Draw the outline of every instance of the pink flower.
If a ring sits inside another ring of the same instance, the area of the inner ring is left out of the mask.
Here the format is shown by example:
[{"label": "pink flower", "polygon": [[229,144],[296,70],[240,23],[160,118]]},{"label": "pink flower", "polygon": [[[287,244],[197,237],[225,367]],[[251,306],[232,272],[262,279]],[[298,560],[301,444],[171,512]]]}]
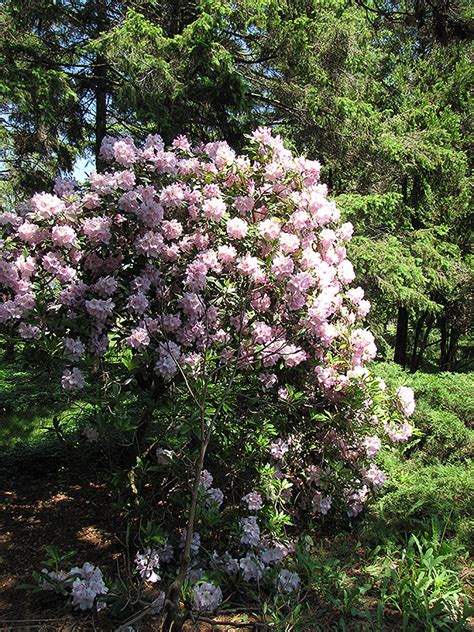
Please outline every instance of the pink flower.
[{"label": "pink flower", "polygon": [[257,312],[261,312],[263,313],[269,311],[271,304],[271,297],[267,294],[262,294],[258,291],[251,300],[251,305],[253,309]]},{"label": "pink flower", "polygon": [[179,245],[175,243],[171,245],[164,245],[160,253],[161,257],[164,261],[175,261],[178,259],[180,251],[179,249]]},{"label": "pink flower", "polygon": [[[277,461],[282,460],[285,455],[289,450],[290,446],[289,442],[284,440],[280,438],[270,444],[270,454],[273,459]],[[285,390],[287,389],[282,389]]]},{"label": "pink flower", "polygon": [[364,296],[364,290],[360,287],[356,288],[353,288],[349,289],[346,293],[347,298],[353,303],[357,305],[361,302]]},{"label": "pink flower", "polygon": [[205,233],[204,233],[199,229],[198,229],[192,238],[194,243],[194,246],[199,250],[203,250],[207,248],[209,244],[209,236]]},{"label": "pink flower", "polygon": [[403,413],[406,417],[410,417],[413,413],[415,409],[415,402],[413,389],[409,387],[403,386],[397,389],[397,393],[399,401],[400,406]]},{"label": "pink flower", "polygon": [[74,339],[70,338],[65,338],[63,342],[66,352],[70,355],[75,358],[82,356],[85,352],[85,348],[83,342],[78,338]]},{"label": "pink flower", "polygon": [[83,233],[87,236],[90,241],[95,243],[102,242],[108,244],[112,236],[110,228],[111,224],[111,219],[108,217],[97,217],[87,218],[84,222],[82,228]]},{"label": "pink flower", "polygon": [[[355,273],[345,251],[354,227],[348,222],[342,223],[335,203],[327,199],[328,187],[318,184],[320,164],[292,154],[268,128],[257,129],[248,155],[238,157],[224,141],[192,147],[187,137],[178,137],[169,151],[159,136],[150,136],[139,149],[131,139],[105,137],[100,156],[114,165],[108,173],[93,173],[76,195],[72,184],[58,180],[54,195],[39,193],[15,211],[0,214],[0,225],[5,227],[0,264],[0,320],[3,329],[26,341],[51,336],[64,342],[59,355],[76,366],[83,357],[89,360],[106,355],[110,340],[117,349],[128,348],[137,361],[151,363],[152,379],[167,382],[182,374],[194,382],[209,377],[215,385],[228,370],[240,372],[239,380],[250,379],[259,389],[259,396],[284,408],[284,402],[309,407],[317,402],[326,407],[350,411],[336,428],[318,428],[321,451],[304,454],[305,431],[298,435],[298,447],[286,456],[296,437],[275,441],[270,450],[277,480],[291,474],[297,490],[310,492],[303,506],[325,515],[336,502],[329,495],[337,492],[332,446],[342,467],[358,477],[342,493],[352,517],[361,510],[370,490],[382,484],[384,475],[370,463],[380,449],[379,429],[393,441],[406,440],[414,430],[408,422],[385,426],[389,405],[397,409],[396,418],[413,414],[414,400],[411,390],[402,387],[395,397],[390,389],[372,402],[368,394],[374,383],[366,365],[377,352],[372,334],[359,323],[370,307],[360,288],[348,289]],[[246,578],[262,578],[266,568],[282,558],[267,539],[247,557],[240,561]],[[64,389],[73,391],[86,385],[79,368],[68,367],[62,378]],[[247,545],[259,545],[258,524],[252,519],[242,525]],[[256,491],[244,498],[250,511],[257,511],[262,501]],[[206,501],[222,501],[220,489],[209,487]],[[288,571],[282,591],[298,581]],[[103,371],[114,358],[105,356],[96,369]],[[311,465],[319,471],[308,481]],[[296,387],[305,398],[291,396]]]},{"label": "pink flower", "polygon": [[364,318],[369,312],[371,308],[371,303],[367,300],[361,300],[358,307],[357,313],[360,318]]},{"label": "pink flower", "polygon": [[174,219],[170,221],[166,221],[162,222],[161,227],[161,232],[164,237],[169,240],[177,239],[181,236],[183,232],[183,228],[180,222]]},{"label": "pink flower", "polygon": [[397,427],[393,427],[390,425],[386,425],[385,429],[390,439],[394,442],[403,442],[408,440],[412,435],[413,431],[413,427],[406,421]]},{"label": "pink flower", "polygon": [[137,160],[137,150],[132,140],[127,138],[126,139],[115,142],[113,146],[113,154],[116,161],[120,164],[126,167],[131,167]]},{"label": "pink flower", "polygon": [[211,249],[204,251],[198,255],[198,260],[206,266],[208,270],[212,270],[216,272],[219,272],[223,269],[219,261],[217,253]]},{"label": "pink flower", "polygon": [[141,292],[130,296],[127,302],[127,309],[132,312],[142,315],[147,309],[149,305],[149,302],[145,295]]},{"label": "pink flower", "polygon": [[73,246],[77,240],[77,236],[75,231],[69,226],[65,225],[53,226],[51,237],[54,243],[59,246],[63,246],[69,248]]},{"label": "pink flower", "polygon": [[165,381],[168,381],[179,372],[178,364],[181,358],[181,350],[179,346],[172,342],[161,343],[159,350],[159,357],[154,369],[163,377]]},{"label": "pink flower", "polygon": [[291,233],[281,232],[279,238],[279,242],[281,250],[285,253],[293,253],[297,251],[300,247],[300,239],[295,235]]},{"label": "pink flower", "polygon": [[324,322],[318,329],[317,333],[320,337],[321,342],[325,347],[329,347],[333,341],[337,338],[337,330],[335,326],[331,324]]},{"label": "pink flower", "polygon": [[258,228],[260,233],[263,238],[269,241],[273,241],[278,238],[281,231],[281,226],[279,221],[275,218],[269,218],[259,223]]},{"label": "pink flower", "polygon": [[139,207],[138,194],[136,191],[128,191],[122,194],[119,200],[118,205],[119,209],[123,211],[130,212],[137,212]]},{"label": "pink flower", "polygon": [[23,279],[28,279],[32,276],[34,272],[36,267],[36,263],[34,258],[29,256],[24,256],[22,255],[17,258],[16,262],[16,266],[20,272]]},{"label": "pink flower", "polygon": [[136,246],[139,253],[145,254],[151,257],[155,258],[159,257],[164,247],[164,243],[163,236],[160,234],[152,231],[148,231],[142,236],[137,239]]},{"label": "pink flower", "polygon": [[266,373],[262,373],[259,378],[262,383],[263,383],[266,389],[270,388],[276,384],[278,383],[278,379],[276,375],[274,374]]},{"label": "pink flower", "polygon": [[204,311],[204,305],[202,299],[197,293],[188,292],[183,295],[181,302],[181,306],[185,314],[192,316],[192,315],[201,316]]},{"label": "pink flower", "polygon": [[138,327],[133,329],[130,335],[127,340],[129,345],[133,348],[138,350],[144,348],[150,344],[150,338],[146,329],[142,327]]},{"label": "pink flower", "polygon": [[252,139],[257,142],[265,146],[271,146],[274,140],[271,128],[261,126],[256,129],[252,134]]},{"label": "pink flower", "polygon": [[28,325],[22,321],[18,327],[18,331],[21,338],[25,340],[31,340],[38,339],[41,335],[41,331],[39,327],[31,325]]},{"label": "pink flower", "polygon": [[226,142],[222,141],[219,141],[206,144],[204,148],[205,153],[215,162],[218,169],[222,169],[228,165],[232,164],[235,159],[235,153]]},{"label": "pink flower", "polygon": [[352,265],[350,261],[344,259],[339,265],[337,269],[338,276],[342,283],[348,284],[352,282],[355,277],[355,273]]},{"label": "pink flower", "polygon": [[259,282],[262,278],[262,272],[259,260],[255,257],[248,255],[238,259],[237,268],[238,272],[243,275],[251,277],[255,282]]},{"label": "pink flower", "polygon": [[164,207],[171,208],[176,208],[182,205],[185,199],[185,191],[181,185],[177,184],[173,184],[164,188],[161,193],[160,198],[160,202]]},{"label": "pink flower", "polygon": [[144,200],[140,205],[136,212],[137,215],[144,224],[148,227],[153,229],[162,221],[164,213],[163,207],[158,203],[153,200]]},{"label": "pink flower", "polygon": [[294,264],[293,259],[287,256],[281,255],[277,255],[273,260],[271,267],[271,271],[275,276],[279,280],[289,276],[293,273],[294,268]]},{"label": "pink flower", "polygon": [[216,197],[207,200],[204,202],[202,207],[204,216],[209,219],[216,221],[220,221],[223,217],[225,213],[226,209],[226,205],[221,198]]},{"label": "pink flower", "polygon": [[45,270],[53,274],[57,274],[61,268],[64,264],[64,262],[59,255],[53,252],[48,252],[43,256],[42,261],[43,266]]},{"label": "pink flower", "polygon": [[271,341],[274,337],[274,333],[272,327],[261,321],[258,321],[253,324],[252,329],[252,337],[255,344],[265,344]]},{"label": "pink flower", "polygon": [[83,196],[82,201],[86,209],[92,210],[96,208],[100,205],[100,199],[97,193],[87,193]]},{"label": "pink flower", "polygon": [[306,352],[300,348],[295,345],[288,344],[283,348],[281,353],[283,357],[285,362],[285,366],[290,367],[294,367],[300,364],[306,360],[307,356]]},{"label": "pink flower", "polygon": [[314,196],[311,201],[309,209],[318,225],[322,226],[328,223],[333,217],[335,207],[324,198],[322,198],[322,205],[320,201],[321,196],[318,197]]},{"label": "pink flower", "polygon": [[251,211],[254,208],[255,202],[252,196],[238,196],[235,200],[234,205],[241,215],[245,215]]},{"label": "pink flower", "polygon": [[36,244],[40,242],[42,238],[42,234],[38,225],[27,221],[18,227],[17,232],[20,239],[28,243],[32,244]]},{"label": "pink flower", "polygon": [[185,286],[193,291],[198,291],[203,289],[206,285],[208,268],[203,262],[199,260],[195,260],[187,266],[185,280]]},{"label": "pink flower", "polygon": [[107,276],[99,279],[94,285],[94,290],[100,295],[105,298],[112,296],[117,289],[118,285],[116,280],[113,277]]},{"label": "pink flower", "polygon": [[32,199],[32,206],[40,217],[45,219],[53,217],[63,212],[65,208],[64,202],[57,196],[42,192],[34,195]]},{"label": "pink flower", "polygon": [[117,185],[116,177],[114,174],[106,173],[98,173],[94,172],[90,174],[89,179],[93,191],[100,195],[109,195],[114,193]]},{"label": "pink flower", "polygon": [[322,229],[319,235],[319,239],[322,246],[325,250],[333,246],[337,238],[335,231],[328,229]]},{"label": "pink flower", "polygon": [[321,164],[317,161],[309,160],[304,158],[303,164],[303,168],[304,182],[306,186],[310,186],[317,183],[318,181],[321,168]]},{"label": "pink flower", "polygon": [[158,134],[148,134],[145,140],[145,149],[153,149],[157,151],[162,151],[164,148],[164,143],[162,137]]},{"label": "pink flower", "polygon": [[329,496],[325,496],[320,492],[316,492],[313,497],[312,504],[313,510],[325,515],[329,512],[332,504],[332,498]]},{"label": "pink flower", "polygon": [[386,481],[386,477],[384,473],[373,463],[372,463],[369,468],[363,472],[363,480],[366,485],[370,485],[372,487],[376,490],[380,488]]},{"label": "pink flower", "polygon": [[105,300],[101,299],[92,299],[85,302],[85,307],[87,312],[98,321],[104,321],[112,314],[115,304],[111,301],[113,300],[109,298]]},{"label": "pink flower", "polygon": [[263,501],[261,495],[257,492],[253,491],[248,494],[242,498],[242,502],[246,504],[249,511],[259,511],[263,505]]},{"label": "pink flower", "polygon": [[191,146],[189,141],[186,136],[182,135],[180,135],[173,140],[172,145],[174,148],[183,150],[184,151],[188,152],[191,150]]},{"label": "pink flower", "polygon": [[182,326],[181,317],[177,314],[163,314],[161,319],[162,325],[164,330],[170,332],[177,331]]},{"label": "pink flower", "polygon": [[68,369],[64,371],[62,378],[62,386],[65,390],[70,391],[80,390],[85,387],[85,382],[84,377],[81,371],[76,366],[70,370]]},{"label": "pink flower", "polygon": [[120,171],[117,176],[117,184],[120,189],[127,191],[131,189],[135,186],[136,178],[134,172],[130,171]]},{"label": "pink flower", "polygon": [[311,229],[312,225],[311,216],[307,212],[302,210],[298,210],[293,213],[290,218],[290,221],[296,230],[300,231],[307,230]]},{"label": "pink flower", "polygon": [[345,242],[349,242],[351,240],[354,228],[351,222],[346,222],[338,229],[337,234],[339,238]]},{"label": "pink flower", "polygon": [[231,239],[240,239],[244,238],[247,234],[249,229],[247,222],[239,218],[234,218],[229,220],[228,221],[226,227],[227,233]]},{"label": "pink flower", "polygon": [[203,187],[202,192],[205,198],[209,199],[219,197],[221,197],[221,192],[218,185],[213,183],[208,183],[210,184],[207,184]]},{"label": "pink flower", "polygon": [[356,366],[375,357],[377,350],[374,341],[373,335],[367,330],[357,329],[359,330],[354,330],[350,337],[350,341],[353,346],[353,360],[354,366]]},{"label": "pink flower", "polygon": [[306,293],[309,289],[315,285],[315,279],[310,273],[306,272],[301,272],[289,278],[287,287],[289,291],[294,292]]},{"label": "pink flower", "polygon": [[369,458],[373,458],[380,450],[382,446],[380,438],[377,436],[369,436],[364,439],[362,444]]},{"label": "pink flower", "polygon": [[224,246],[219,246],[218,251],[218,257],[220,261],[224,264],[232,263],[235,259],[237,255],[236,249],[232,246],[222,245]]}]

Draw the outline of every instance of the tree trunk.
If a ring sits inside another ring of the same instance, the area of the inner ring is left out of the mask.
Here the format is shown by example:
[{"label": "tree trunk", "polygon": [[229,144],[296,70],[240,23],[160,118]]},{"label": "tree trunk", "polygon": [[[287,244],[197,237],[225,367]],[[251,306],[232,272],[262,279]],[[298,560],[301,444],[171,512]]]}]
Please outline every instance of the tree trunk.
[{"label": "tree trunk", "polygon": [[447,352],[448,346],[447,318],[444,314],[440,319],[439,325],[441,337],[440,344],[440,349],[439,368],[442,370],[446,370],[448,362]]},{"label": "tree trunk", "polygon": [[13,361],[15,358],[15,343],[9,340],[6,340],[5,347],[4,360],[7,361]]},{"label": "tree trunk", "polygon": [[451,371],[455,371],[456,355],[458,345],[458,341],[460,336],[458,332],[453,328],[450,333],[449,341],[449,345],[447,353],[447,359],[446,370]]},{"label": "tree trunk", "polygon": [[410,369],[412,373],[416,371],[418,348],[419,342],[423,327],[424,322],[427,314],[423,314],[418,320],[416,326],[412,352],[411,358]]},{"label": "tree trunk", "polygon": [[[100,150],[103,139],[106,135],[107,117],[107,96],[106,73],[106,61],[103,55],[97,52],[94,65],[95,85],[95,105],[96,109],[95,116],[95,154],[96,170],[99,172],[105,170],[105,163],[100,157]],[[96,5],[96,38],[105,30],[107,17],[106,6],[104,0],[97,0]]]},{"label": "tree trunk", "polygon": [[404,306],[399,306],[398,312],[397,325],[394,359],[395,362],[403,366],[406,366],[407,356],[408,332],[408,311]]},{"label": "tree trunk", "polygon": [[457,329],[453,325],[449,326],[448,316],[444,315],[440,320],[440,324],[439,325],[441,334],[439,368],[445,371],[450,371],[454,370],[458,342],[460,335]]},{"label": "tree trunk", "polygon": [[427,315],[426,320],[426,328],[420,346],[418,353],[415,356],[415,360],[412,364],[411,368],[411,372],[417,371],[420,366],[423,356],[425,350],[427,346],[428,342],[429,335],[432,329],[433,323],[433,318]]},{"label": "tree trunk", "polygon": [[179,600],[183,584],[185,580],[190,566],[191,558],[191,545],[194,532],[196,510],[202,471],[204,463],[204,459],[207,449],[209,443],[210,433],[205,430],[204,424],[202,424],[199,454],[195,464],[193,488],[187,524],[185,544],[179,572],[176,578],[171,585],[168,591],[165,605],[166,611],[165,618],[161,628],[162,632],[181,631],[183,623],[183,613],[180,611]]}]

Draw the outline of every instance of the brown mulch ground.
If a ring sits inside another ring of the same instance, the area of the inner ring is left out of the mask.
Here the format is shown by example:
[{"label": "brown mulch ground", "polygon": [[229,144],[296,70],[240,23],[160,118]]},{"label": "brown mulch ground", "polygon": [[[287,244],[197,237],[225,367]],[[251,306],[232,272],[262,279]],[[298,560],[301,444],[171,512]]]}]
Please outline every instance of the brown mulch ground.
[{"label": "brown mulch ground", "polygon": [[[85,560],[100,566],[106,576],[116,577],[118,568],[123,562],[123,547],[117,537],[126,528],[113,506],[107,473],[97,468],[97,459],[75,453],[70,459],[65,457],[40,459],[26,458],[20,470],[17,463],[4,465],[0,468],[0,632],[80,632],[113,630],[117,625],[101,613],[98,619],[86,613],[72,613],[61,598],[50,592],[33,593],[29,591],[18,589],[19,584],[32,583],[32,571],[41,571],[43,561],[47,556],[46,547],[52,545],[62,554],[72,550],[77,551],[68,565],[81,565]],[[235,630],[244,631],[251,629],[231,626],[212,626],[205,623],[189,623],[185,625],[185,632],[221,632]],[[143,620],[135,629],[141,632],[158,632],[157,622]]]},{"label": "brown mulch ground", "polygon": [[[114,513],[111,508],[111,498],[105,480],[105,474],[99,471],[94,463],[81,461],[71,463],[67,466],[51,459],[40,470],[30,471],[31,462],[25,461],[20,473],[17,468],[0,470],[0,512],[1,520],[0,543],[0,624],[9,629],[5,621],[12,621],[11,629],[22,629],[20,621],[31,621],[58,618],[61,608],[52,595],[38,597],[27,591],[16,589],[20,584],[32,582],[31,572],[42,568],[41,561],[47,557],[46,547],[53,544],[61,554],[73,550],[77,552],[70,565],[87,561],[100,565],[105,572],[112,570],[121,555],[120,546],[114,535]],[[31,627],[25,623],[24,629],[52,629],[37,626]],[[66,623],[61,629],[79,629]]]}]

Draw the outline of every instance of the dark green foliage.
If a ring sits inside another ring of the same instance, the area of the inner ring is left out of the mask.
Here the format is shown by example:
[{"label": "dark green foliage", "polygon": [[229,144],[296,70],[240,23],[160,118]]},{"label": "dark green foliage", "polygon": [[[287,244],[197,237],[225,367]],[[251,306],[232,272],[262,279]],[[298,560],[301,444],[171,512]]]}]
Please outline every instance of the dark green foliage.
[{"label": "dark green foliage", "polygon": [[471,510],[474,491],[474,478],[472,474],[472,460],[474,444],[474,433],[472,429],[474,406],[472,398],[473,384],[472,374],[434,374],[418,373],[412,376],[403,371],[398,365],[387,363],[374,366],[378,373],[386,380],[396,384],[409,384],[416,392],[416,409],[412,419],[417,431],[414,437],[402,451],[396,448],[384,451],[380,456],[381,466],[387,473],[389,480],[380,497],[374,502],[368,522],[370,531],[376,538],[379,530],[387,533],[416,531],[427,527],[435,516],[445,525],[447,534],[455,537],[461,542],[472,545],[474,523]]},{"label": "dark green foliage", "polygon": [[471,470],[464,465],[450,464],[422,465],[413,461],[392,460],[385,458],[382,463],[390,478],[384,493],[373,505],[372,512],[378,523],[375,528],[385,529],[390,533],[398,532],[407,533],[425,528],[430,524],[432,517],[436,516],[446,524],[447,533],[451,536],[457,536],[463,543],[473,546],[474,524],[471,518],[472,499],[474,492],[474,482]]},{"label": "dark green foliage", "polygon": [[58,385],[58,376],[50,370],[40,370],[37,366],[33,369],[25,365],[21,356],[17,356],[9,361],[3,353],[0,357],[0,410],[1,424],[0,443],[4,449],[19,443],[44,436],[44,429],[52,419],[64,409],[64,404],[61,400],[61,394]]},{"label": "dark green foliage", "polygon": [[451,462],[464,461],[473,457],[474,447],[474,431],[468,428],[458,416],[448,411],[440,411],[432,410],[427,406],[420,405],[415,419],[419,420],[418,427],[423,434],[421,441],[427,460],[439,460],[443,462]]}]

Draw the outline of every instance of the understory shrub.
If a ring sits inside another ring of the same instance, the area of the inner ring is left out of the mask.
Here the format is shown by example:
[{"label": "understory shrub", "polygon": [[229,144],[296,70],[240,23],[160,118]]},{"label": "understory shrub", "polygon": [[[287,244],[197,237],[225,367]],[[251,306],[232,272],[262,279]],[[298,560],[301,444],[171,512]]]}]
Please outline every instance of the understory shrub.
[{"label": "understory shrub", "polygon": [[473,543],[472,498],[474,491],[474,483],[471,470],[461,464],[449,464],[423,465],[414,461],[398,459],[390,464],[385,460],[382,460],[390,474],[390,480],[385,493],[372,504],[370,513],[372,521],[376,520],[372,527],[377,535],[377,530],[402,533],[416,532],[426,527],[434,516],[440,519],[446,526],[448,536],[456,536],[459,541],[471,547]]}]

